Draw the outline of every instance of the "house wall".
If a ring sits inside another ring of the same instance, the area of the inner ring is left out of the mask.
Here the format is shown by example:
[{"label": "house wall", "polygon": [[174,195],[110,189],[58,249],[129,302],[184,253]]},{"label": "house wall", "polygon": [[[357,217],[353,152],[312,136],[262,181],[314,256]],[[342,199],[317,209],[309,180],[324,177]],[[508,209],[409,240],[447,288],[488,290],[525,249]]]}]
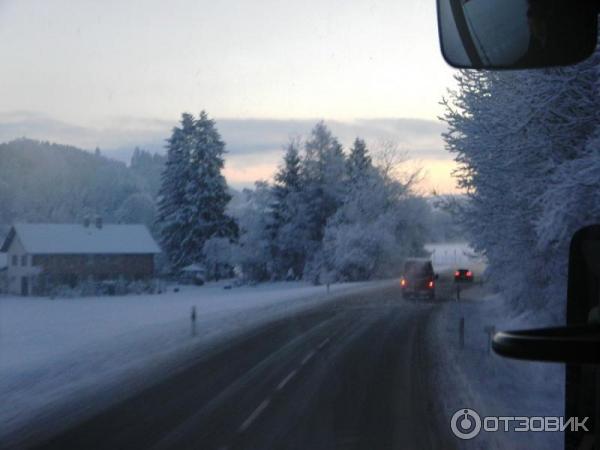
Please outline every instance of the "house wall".
[{"label": "house wall", "polygon": [[[7,264],[8,292],[14,294],[22,294],[29,295],[31,292],[31,287],[35,277],[40,270],[32,266],[32,260],[31,256],[27,254],[18,236],[15,236],[7,252]],[[22,293],[23,281],[25,278],[27,291]]]},{"label": "house wall", "polygon": [[121,277],[128,279],[136,279],[153,277],[154,271],[154,258],[153,254],[119,255],[104,255],[100,254],[88,255],[33,255],[33,265],[38,268],[42,274],[55,277],[66,276],[75,276],[80,280],[90,279],[94,280],[115,279]]},{"label": "house wall", "polygon": [[31,295],[39,284],[40,279],[44,279],[45,286],[56,284],[67,284],[74,285],[83,281],[97,281],[122,278],[127,280],[146,279],[151,278],[154,274],[154,255],[150,254],[134,255],[33,255],[27,254],[19,238],[15,236],[7,252],[7,289],[9,293],[17,295]]}]

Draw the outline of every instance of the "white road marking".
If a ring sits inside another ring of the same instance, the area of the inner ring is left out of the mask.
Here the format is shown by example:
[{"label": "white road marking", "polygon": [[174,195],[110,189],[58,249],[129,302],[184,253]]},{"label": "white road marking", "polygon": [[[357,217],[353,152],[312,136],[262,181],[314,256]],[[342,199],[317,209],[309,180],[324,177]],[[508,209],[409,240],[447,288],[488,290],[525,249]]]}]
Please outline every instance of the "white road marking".
[{"label": "white road marking", "polygon": [[318,348],[319,350],[323,348],[330,340],[330,338],[328,337],[322,341],[318,346]]},{"label": "white road marking", "polygon": [[257,407],[247,419],[243,422],[238,431],[241,432],[245,431],[258,417],[262,412],[270,403],[270,398],[267,398]]},{"label": "white road marking", "polygon": [[301,363],[301,365],[305,365],[315,354],[315,351],[313,350],[311,350],[304,358]]},{"label": "white road marking", "polygon": [[277,391],[278,391],[282,390],[289,381],[297,374],[297,370],[295,369],[294,369],[281,381],[277,387]]}]

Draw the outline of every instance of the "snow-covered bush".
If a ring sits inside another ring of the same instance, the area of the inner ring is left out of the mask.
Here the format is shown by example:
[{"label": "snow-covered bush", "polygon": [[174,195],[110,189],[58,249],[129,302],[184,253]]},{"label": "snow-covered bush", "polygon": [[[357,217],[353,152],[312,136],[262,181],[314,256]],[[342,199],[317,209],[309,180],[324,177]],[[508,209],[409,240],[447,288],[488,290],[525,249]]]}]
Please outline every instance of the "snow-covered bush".
[{"label": "snow-covered bush", "polygon": [[229,238],[219,237],[212,237],[206,241],[202,249],[202,259],[206,272],[207,279],[212,280],[217,280],[233,276],[234,252],[234,247]]},{"label": "snow-covered bush", "polygon": [[272,191],[266,182],[256,182],[254,190],[245,190],[246,203],[240,212],[238,220],[241,231],[239,243],[233,250],[233,260],[241,269],[243,278],[258,281],[264,281],[270,279],[274,273],[272,253],[271,222],[271,207],[273,202]]}]

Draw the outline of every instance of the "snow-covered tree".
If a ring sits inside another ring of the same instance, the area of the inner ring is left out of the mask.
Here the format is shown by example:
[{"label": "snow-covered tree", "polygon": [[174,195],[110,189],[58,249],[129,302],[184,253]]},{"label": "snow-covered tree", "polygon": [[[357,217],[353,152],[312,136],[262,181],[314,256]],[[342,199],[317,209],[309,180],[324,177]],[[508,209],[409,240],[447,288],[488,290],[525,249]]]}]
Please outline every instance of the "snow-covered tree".
[{"label": "snow-covered tree", "polygon": [[180,128],[175,128],[168,144],[167,159],[160,192],[158,221],[161,226],[162,245],[176,269],[188,264],[202,261],[204,257],[203,249],[206,241],[212,238],[236,239],[237,227],[233,219],[224,212],[230,197],[225,180],[221,172],[224,165],[225,144],[221,139],[214,123],[203,110],[197,120],[191,114],[183,113]]},{"label": "snow-covered tree", "polygon": [[233,277],[233,271],[235,246],[229,238],[213,236],[205,241],[202,248],[202,258],[203,264],[206,270],[206,277],[210,280],[217,280]]},{"label": "snow-covered tree", "polygon": [[194,133],[195,127],[194,119],[191,114],[183,113],[179,127],[174,127],[171,137],[167,140],[167,160],[161,177],[162,183],[159,191],[157,224],[160,228],[161,245],[174,268],[180,268],[194,261],[196,249],[183,247],[182,243],[189,231],[191,219],[188,215],[186,190],[188,181],[191,175],[190,164],[191,149],[189,143]]},{"label": "snow-covered tree", "polygon": [[345,181],[346,163],[341,144],[321,120],[312,130],[310,135],[305,144],[305,154],[302,167],[302,202],[304,209],[304,225],[308,234],[308,239],[306,243],[306,256],[305,275],[312,280],[316,279],[321,270],[317,255],[328,219],[333,216],[343,201],[345,192]]},{"label": "snow-covered tree", "polygon": [[271,228],[271,243],[269,248],[274,261],[273,268],[276,278],[298,278],[302,273],[305,260],[305,247],[304,243],[308,238],[305,220],[303,213],[304,209],[302,191],[302,169],[300,153],[300,140],[292,140],[287,146],[282,165],[275,176],[272,199],[273,204],[270,211],[272,215]]},{"label": "snow-covered tree", "polygon": [[276,262],[272,255],[273,236],[271,231],[273,218],[272,209],[274,192],[266,182],[256,182],[254,190],[243,190],[246,197],[245,206],[241,212],[239,220],[240,230],[240,237],[235,256],[235,261],[240,267],[245,278],[256,281],[265,281],[277,275]]},{"label": "snow-covered tree", "polygon": [[237,235],[237,227],[233,219],[226,214],[226,207],[231,198],[222,171],[224,164],[225,145],[220,136],[213,120],[209,119],[207,113],[202,111],[194,124],[194,131],[188,138],[188,143],[190,147],[189,162],[189,175],[185,188],[184,213],[187,217],[189,226],[186,234],[181,243],[182,247],[189,249],[190,255],[194,261],[202,261],[202,249],[206,241],[211,238],[216,237],[235,239]]},{"label": "snow-covered tree", "polygon": [[350,184],[356,184],[363,178],[369,175],[373,168],[371,158],[368,152],[367,146],[364,140],[356,138],[350,151],[347,161],[347,178]]},{"label": "snow-covered tree", "polygon": [[115,214],[117,221],[123,223],[131,223],[135,224],[140,223],[146,224],[151,229],[154,227],[156,219],[156,206],[154,201],[149,194],[141,193],[135,193],[125,199]]},{"label": "snow-covered tree", "polygon": [[[488,274],[518,309],[545,308],[550,304],[564,303],[566,245],[564,239],[561,247],[551,245],[547,236],[555,234],[555,225],[547,221],[558,215],[563,206],[548,209],[548,202],[560,202],[549,193],[567,189],[566,174],[581,166],[580,158],[590,158],[586,146],[598,124],[598,54],[589,60],[572,67],[533,71],[507,72],[487,72],[463,71],[456,77],[458,89],[448,95],[444,119],[448,124],[448,131],[444,136],[449,150],[455,153],[460,168],[457,172],[458,184],[468,192],[470,202],[462,208],[461,217],[476,249],[485,253],[489,263]],[[553,261],[560,261],[561,270],[557,271]],[[556,306],[551,309],[560,314],[561,308]]]},{"label": "snow-covered tree", "polygon": [[254,280],[302,278],[317,283],[324,283],[339,280],[360,280],[397,274],[403,258],[407,256],[421,256],[427,231],[429,208],[425,201],[414,196],[411,189],[412,176],[397,177],[389,164],[375,165],[364,140],[356,139],[347,160],[340,144],[323,123],[318,122],[303,146],[296,140],[290,141],[272,187],[263,182],[256,184],[255,189],[246,191],[246,206],[239,214],[241,233],[235,259],[246,277]]},{"label": "snow-covered tree", "polygon": [[386,168],[374,168],[365,143],[357,139],[351,153],[350,159],[355,163],[347,165],[348,180],[345,198],[343,203],[328,221],[324,235],[323,244],[319,260],[322,272],[327,274],[330,280],[361,280],[384,276],[397,275],[402,259],[408,256],[423,256],[423,246],[426,235],[427,214],[430,210],[424,201],[416,198],[411,194],[409,186],[389,176]]}]

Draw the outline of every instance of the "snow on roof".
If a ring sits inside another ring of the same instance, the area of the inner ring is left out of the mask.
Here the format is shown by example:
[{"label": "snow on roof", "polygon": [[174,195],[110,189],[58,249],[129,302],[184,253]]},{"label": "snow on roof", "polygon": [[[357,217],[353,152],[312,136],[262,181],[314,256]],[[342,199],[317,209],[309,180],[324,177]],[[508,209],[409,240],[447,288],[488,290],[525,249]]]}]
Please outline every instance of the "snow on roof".
[{"label": "snow on roof", "polygon": [[160,253],[160,249],[150,234],[146,226],[136,224],[132,225],[106,224],[98,229],[93,223],[86,227],[82,224],[14,224],[0,251],[7,251],[15,234],[18,238],[28,254],[153,254]]}]

